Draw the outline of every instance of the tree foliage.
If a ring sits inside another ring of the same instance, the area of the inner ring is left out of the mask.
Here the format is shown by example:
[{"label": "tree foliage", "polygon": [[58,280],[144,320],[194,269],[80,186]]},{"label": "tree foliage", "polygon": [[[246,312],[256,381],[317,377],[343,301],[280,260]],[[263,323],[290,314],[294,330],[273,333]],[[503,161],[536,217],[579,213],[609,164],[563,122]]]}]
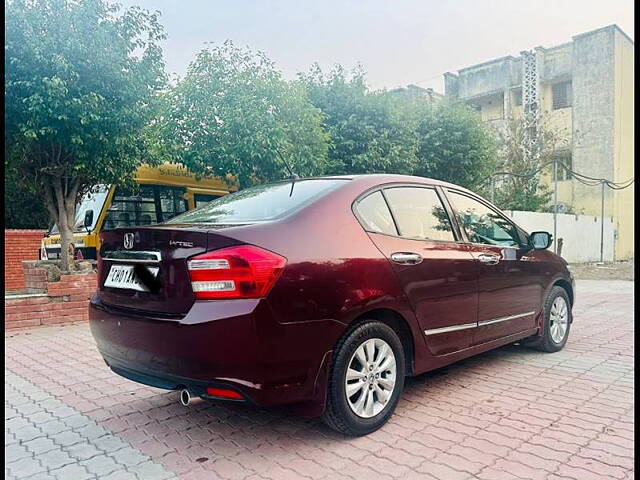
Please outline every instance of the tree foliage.
[{"label": "tree foliage", "polygon": [[307,73],[299,73],[299,78],[307,88],[311,102],[323,112],[324,116],[323,126],[331,136],[331,145],[329,151],[329,160],[326,172],[330,174],[388,173],[411,174],[416,166],[416,139],[405,102],[383,92],[370,91],[367,87],[364,72],[359,67],[349,74],[339,64],[326,75],[316,63]]},{"label": "tree foliage", "polygon": [[16,173],[5,168],[4,202],[5,224],[5,228],[16,229],[48,229],[50,226],[50,217],[39,193],[21,188],[19,179]]},{"label": "tree foliage", "polygon": [[487,179],[493,172],[497,163],[495,134],[471,108],[461,103],[443,100],[439,103],[425,104],[418,108],[416,133],[418,139],[416,175],[434,178],[457,184],[472,190],[483,190]]},{"label": "tree foliage", "polygon": [[[551,162],[555,153],[566,145],[567,134],[564,130],[555,128],[549,123],[548,116],[541,117],[537,123],[537,133],[533,134],[530,124],[524,116],[520,116],[508,120],[505,126],[499,133],[499,171],[510,173],[515,175],[501,175],[496,178],[495,196],[497,205],[504,209],[511,210],[534,211],[546,211],[552,193],[547,185],[541,182],[543,167]],[[529,156],[525,152],[525,145],[529,145],[530,152]]]},{"label": "tree foliage", "polygon": [[121,11],[119,6],[100,0],[10,0],[5,3],[6,32],[5,61],[5,152],[8,167],[17,173],[20,188],[37,194],[43,199],[52,221],[58,224],[62,239],[63,269],[69,268],[66,256],[74,227],[76,201],[94,186],[103,183],[120,183],[131,176],[137,166],[147,161],[145,138],[142,132],[153,107],[154,94],[164,85],[165,78],[160,41],[165,36],[156,16],[136,7]]},{"label": "tree foliage", "polygon": [[299,176],[319,174],[325,170],[328,144],[328,137],[321,127],[321,112],[310,104],[303,86],[297,82],[286,82],[270,60],[263,54],[236,47],[229,41],[222,45],[201,50],[190,65],[186,77],[164,96],[162,113],[153,127],[161,148],[159,154],[168,160],[180,162],[196,173],[207,173],[222,176],[233,175],[244,185],[282,178],[289,175],[285,165],[285,160]]},{"label": "tree foliage", "polygon": [[179,162],[195,173],[235,178],[244,186],[289,176],[288,165],[300,176],[328,174],[394,173],[430,176],[474,188],[493,170],[495,162],[493,137],[477,116],[459,104],[431,104],[427,99],[368,89],[362,68],[347,73],[340,65],[325,73],[316,65],[293,81],[287,81],[266,55],[237,47],[230,42],[202,49],[190,65],[186,75],[172,86],[167,85],[159,42],[165,37],[156,15],[134,7],[124,10],[103,0],[9,0],[5,5],[6,24],[5,75],[5,165],[12,174],[6,177],[7,189],[42,199],[51,223],[59,224],[64,262],[75,226],[75,202],[98,184],[125,184],[141,163]]}]

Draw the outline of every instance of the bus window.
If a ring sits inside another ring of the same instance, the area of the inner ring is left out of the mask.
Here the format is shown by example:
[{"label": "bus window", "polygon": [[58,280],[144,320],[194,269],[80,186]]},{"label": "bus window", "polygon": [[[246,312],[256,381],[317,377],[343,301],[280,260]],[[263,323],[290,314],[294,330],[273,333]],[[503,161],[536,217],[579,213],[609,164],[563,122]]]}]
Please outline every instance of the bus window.
[{"label": "bus window", "polygon": [[109,229],[142,225],[143,226],[159,223],[167,220],[187,210],[187,202],[183,199],[184,188],[179,188],[148,185],[141,185],[135,194],[120,188],[116,190],[105,220],[104,229]]},{"label": "bus window", "polygon": [[157,223],[157,219],[153,187],[142,185],[135,194],[120,187],[117,188],[115,192],[105,220],[104,229],[109,229],[125,227],[131,227],[137,225]]},{"label": "bus window", "polygon": [[195,208],[197,208],[215,199],[220,197],[220,195],[199,194],[195,194],[194,196]]},{"label": "bus window", "polygon": [[185,192],[183,188],[161,187],[156,187],[156,191],[159,199],[159,211],[158,220],[159,222],[168,220],[181,213],[187,212],[187,202],[184,198],[184,194]]}]

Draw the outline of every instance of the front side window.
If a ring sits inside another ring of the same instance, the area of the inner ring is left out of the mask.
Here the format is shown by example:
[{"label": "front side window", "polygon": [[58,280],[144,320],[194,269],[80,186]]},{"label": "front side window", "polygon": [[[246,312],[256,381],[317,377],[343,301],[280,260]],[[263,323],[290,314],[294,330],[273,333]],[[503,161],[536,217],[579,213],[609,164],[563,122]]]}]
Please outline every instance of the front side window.
[{"label": "front side window", "polygon": [[310,179],[303,180],[274,183],[247,188],[237,192],[220,197],[196,209],[171,219],[168,223],[185,224],[236,224],[251,223],[272,220],[290,213],[322,196],[327,194],[347,180],[335,179]]},{"label": "front side window", "polygon": [[356,209],[359,217],[364,228],[368,231],[393,235],[398,235],[391,214],[382,194],[380,191],[376,191],[358,202]]},{"label": "front side window", "polygon": [[466,233],[467,237],[471,243],[505,246],[520,246],[518,234],[513,225],[504,217],[480,202],[468,196],[449,190],[448,195],[456,214],[459,223]]},{"label": "front side window", "polygon": [[433,188],[410,187],[394,187],[383,190],[397,224],[400,236],[411,238],[438,241],[455,241],[452,227],[446,211],[436,192]]}]

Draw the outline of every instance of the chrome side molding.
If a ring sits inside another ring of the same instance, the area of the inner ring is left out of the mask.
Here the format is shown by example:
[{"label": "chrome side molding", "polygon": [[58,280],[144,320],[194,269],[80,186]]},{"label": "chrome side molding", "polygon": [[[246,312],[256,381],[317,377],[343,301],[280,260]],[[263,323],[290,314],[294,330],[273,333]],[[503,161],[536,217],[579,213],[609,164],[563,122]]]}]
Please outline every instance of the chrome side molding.
[{"label": "chrome side molding", "polygon": [[425,337],[427,336],[456,331],[485,326],[502,322],[525,317],[535,314],[535,311],[525,313],[491,319],[478,322],[454,325],[450,326],[432,329],[424,330]]},{"label": "chrome side molding", "polygon": [[533,311],[520,314],[502,317],[497,318],[478,322],[478,326],[484,326],[502,322],[529,316],[536,313]]},{"label": "chrome side molding", "polygon": [[455,331],[473,328],[477,328],[477,323],[473,323],[461,324],[427,330],[423,331],[426,336]]}]

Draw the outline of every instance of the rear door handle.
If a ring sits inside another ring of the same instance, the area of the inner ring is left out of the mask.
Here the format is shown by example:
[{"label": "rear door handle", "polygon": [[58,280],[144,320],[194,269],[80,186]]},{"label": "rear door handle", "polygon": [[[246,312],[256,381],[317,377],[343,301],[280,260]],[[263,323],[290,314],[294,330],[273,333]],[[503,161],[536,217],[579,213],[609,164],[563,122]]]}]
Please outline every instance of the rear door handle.
[{"label": "rear door handle", "polygon": [[479,254],[478,258],[480,262],[489,265],[495,265],[499,263],[500,259],[501,258],[497,255],[493,254]]},{"label": "rear door handle", "polygon": [[398,252],[391,255],[391,260],[396,263],[406,265],[413,265],[421,263],[424,258],[419,254],[411,252]]}]

